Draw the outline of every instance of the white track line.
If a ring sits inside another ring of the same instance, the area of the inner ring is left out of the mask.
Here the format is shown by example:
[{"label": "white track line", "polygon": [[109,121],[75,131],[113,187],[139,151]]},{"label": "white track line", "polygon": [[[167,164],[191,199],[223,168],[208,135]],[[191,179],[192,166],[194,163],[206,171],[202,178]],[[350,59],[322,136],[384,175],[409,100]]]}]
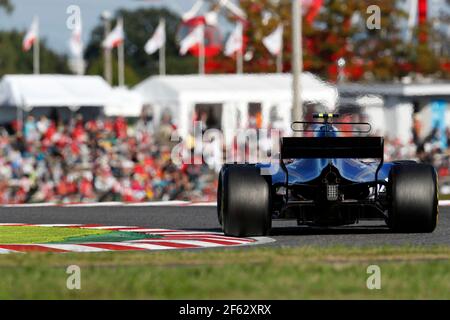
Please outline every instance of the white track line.
[{"label": "white track line", "polygon": [[1,207],[10,208],[23,208],[40,207],[47,207],[56,206],[56,204],[54,203],[34,203],[32,204],[11,204],[1,205]]},{"label": "white track line", "polygon": [[34,224],[31,226],[48,227],[78,227],[83,225],[81,224]]},{"label": "white track line", "polygon": [[148,228],[141,228],[139,229],[128,230],[124,229],[119,231],[130,232],[136,232],[147,233],[164,234],[170,234],[172,230],[173,229],[166,229]]},{"label": "white track line", "polygon": [[132,203],[127,203],[123,205],[130,206],[174,206],[187,205],[191,204],[191,202],[185,201],[160,201],[156,202],[152,202]]},{"label": "white track line", "polygon": [[[81,226],[80,229],[86,229],[103,230],[120,231],[122,231],[122,229],[134,228],[136,227],[130,226],[131,227],[123,226],[100,226],[94,227],[96,226],[90,227]],[[135,231],[135,229],[130,229],[132,230],[126,230],[129,231]],[[124,229],[123,231],[125,231]]]},{"label": "white track line", "polygon": [[200,202],[196,203],[192,203],[188,205],[190,206],[200,206],[215,207],[217,206],[216,202]]},{"label": "white track line", "polygon": [[[71,207],[75,208],[100,207],[165,207],[216,207],[216,202],[198,202],[176,201],[158,201],[156,202],[125,203],[123,202],[108,202],[92,203],[66,204],[46,203],[24,204],[9,204],[1,205],[0,203],[0,208],[28,208],[51,207]],[[439,206],[450,206],[450,200],[439,200]]]},{"label": "white track line", "polygon": [[[153,231],[149,233],[152,233],[156,235],[162,235],[166,236],[175,235],[211,235],[215,234],[218,235],[223,235],[223,233],[215,232],[195,231],[163,231],[159,232],[157,231]],[[136,231],[134,230],[129,230],[132,231]]]},{"label": "white track line", "polygon": [[[253,243],[253,241],[245,241],[237,238],[235,239],[222,239],[203,237],[205,238],[191,239],[163,239],[165,238],[157,239],[148,238],[146,239],[132,240],[131,243],[143,243],[160,242],[162,241],[167,242],[185,244],[183,243],[198,245],[198,243],[202,244],[206,244],[206,246],[211,246],[208,244],[213,244],[212,242],[208,241],[202,241],[205,240],[218,241],[227,243],[231,243],[233,246],[233,243],[238,244],[242,244]],[[219,246],[224,246],[223,244],[221,245],[219,243]],[[199,245],[202,246],[204,245]]]},{"label": "white track line", "polygon": [[0,254],[5,254],[16,253],[20,253],[20,252],[12,250],[0,248]]},{"label": "white track line", "polygon": [[162,245],[158,245],[147,243],[136,243],[132,242],[134,243],[125,243],[126,245],[130,247],[134,247],[139,249],[150,250],[172,250],[177,249],[179,248],[167,246]]},{"label": "white track line", "polygon": [[8,204],[0,205],[0,207],[7,208],[25,208],[48,207],[69,207],[76,208],[99,207],[119,207],[123,206],[130,207],[160,207],[165,206],[172,207],[181,207],[188,206],[199,207],[204,206],[213,207],[217,206],[215,202],[200,202],[178,201],[156,201],[154,202],[139,202],[135,203],[115,202],[109,202],[87,203],[69,203],[65,204],[51,203],[43,203],[21,204]]},{"label": "white track line", "polygon": [[99,202],[97,203],[84,203],[66,204],[62,204],[59,206],[66,207],[105,207],[122,206],[125,204],[121,202]]},{"label": "white track line", "polygon": [[78,244],[42,244],[39,246],[44,247],[46,247],[63,250],[71,252],[106,252],[111,250],[101,248],[89,247]]},{"label": "white track line", "polygon": [[[183,244],[192,245],[204,248],[207,247],[224,247],[224,245],[215,243],[198,240],[167,240],[165,241],[170,241],[172,243]],[[159,240],[155,240],[149,239],[150,240],[149,242],[157,241]],[[162,239],[158,241],[164,241],[163,239]]]}]

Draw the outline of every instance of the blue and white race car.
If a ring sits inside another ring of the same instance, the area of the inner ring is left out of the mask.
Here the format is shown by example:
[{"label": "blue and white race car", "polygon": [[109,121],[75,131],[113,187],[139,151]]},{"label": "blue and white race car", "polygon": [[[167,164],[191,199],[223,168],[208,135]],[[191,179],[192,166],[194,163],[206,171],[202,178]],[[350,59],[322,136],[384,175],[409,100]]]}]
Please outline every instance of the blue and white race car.
[{"label": "blue and white race car", "polygon": [[[274,164],[227,164],[223,166],[219,176],[217,203],[219,221],[226,235],[242,237],[269,235],[273,219],[295,219],[299,225],[314,226],[339,226],[355,224],[362,220],[383,220],[394,232],[416,232],[423,233],[432,232],[436,228],[438,213],[438,191],[436,170],[430,165],[417,163],[413,161],[397,161],[384,163],[384,139],[380,137],[339,137],[340,132],[335,126],[345,124],[332,121],[339,115],[333,114],[317,114],[313,117],[321,119],[314,122],[294,122],[292,126],[293,131],[314,132],[315,137],[286,137],[281,139],[279,159],[279,170],[272,174],[262,174],[261,170]],[[310,125],[309,129],[294,130],[296,125]],[[366,123],[358,123],[368,126],[370,132],[370,125]]]}]

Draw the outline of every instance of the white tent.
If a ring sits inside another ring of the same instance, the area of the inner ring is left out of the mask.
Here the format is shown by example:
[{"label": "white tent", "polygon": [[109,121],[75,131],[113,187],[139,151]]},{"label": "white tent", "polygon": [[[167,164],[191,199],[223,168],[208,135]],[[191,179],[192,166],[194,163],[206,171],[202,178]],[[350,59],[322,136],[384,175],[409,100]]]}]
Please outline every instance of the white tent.
[{"label": "white tent", "polygon": [[121,87],[117,87],[112,89],[112,94],[107,105],[105,107],[104,112],[106,116],[138,117],[141,115],[143,104],[142,100],[141,95],[126,88]]},{"label": "white tent", "polygon": [[[264,126],[268,124],[270,111],[274,108],[282,118],[285,128],[289,128],[292,103],[292,76],[288,74],[228,74],[226,75],[196,75],[174,76],[157,76],[151,77],[136,86],[133,90],[141,95],[144,103],[153,106],[155,117],[158,120],[164,110],[169,110],[179,128],[180,134],[184,135],[188,133],[193,110],[197,104],[221,105],[222,109],[222,128],[226,131],[230,131],[236,128],[236,117],[243,124],[247,119],[249,104],[257,103],[261,105]],[[334,109],[337,99],[337,91],[335,87],[322,81],[310,73],[303,73],[301,79],[301,90],[304,103],[316,103],[324,105],[328,110]]]},{"label": "white tent", "polygon": [[32,108],[47,107],[67,107],[73,110],[77,110],[81,107],[103,107],[107,105],[111,96],[111,88],[100,76],[56,75],[5,75],[0,82],[0,107],[17,107],[29,112]]},{"label": "white tent", "polygon": [[[413,117],[416,110],[414,110],[416,104],[420,110],[417,114],[420,117],[422,125],[422,138],[426,137],[432,130],[432,123],[431,119],[432,115],[431,108],[432,102],[442,100],[447,102],[447,107],[450,100],[450,82],[425,82],[421,83],[373,83],[369,84],[351,83],[346,83],[339,85],[338,89],[340,96],[340,104],[353,104],[360,105],[368,116],[374,130],[372,131],[393,139],[397,139],[404,144],[409,144],[412,138]],[[446,120],[447,126],[450,126],[450,113],[446,111]]]}]

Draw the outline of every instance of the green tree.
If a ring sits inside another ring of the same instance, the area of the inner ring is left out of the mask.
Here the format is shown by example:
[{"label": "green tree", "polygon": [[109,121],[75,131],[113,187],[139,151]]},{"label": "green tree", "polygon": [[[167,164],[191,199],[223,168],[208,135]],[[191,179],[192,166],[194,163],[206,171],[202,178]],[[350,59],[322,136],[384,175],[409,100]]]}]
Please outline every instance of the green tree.
[{"label": "green tree", "polygon": [[[103,76],[104,63],[102,58],[97,58],[97,59],[90,61],[88,71],[87,69],[87,74],[92,75],[99,75]],[[128,85],[133,85],[139,83],[140,79],[136,72],[132,68],[129,64],[125,64],[125,83]],[[112,81],[117,84],[119,82],[118,75],[118,63],[117,59],[113,59],[112,64],[112,74],[113,76]]]},{"label": "green tree", "polygon": [[[416,43],[415,51],[419,52],[415,55],[417,67],[421,65],[427,66],[428,70],[431,63],[431,68],[433,69],[437,67],[435,74],[436,77],[448,79],[450,78],[450,35],[448,31],[450,24],[450,0],[446,0],[442,5],[437,16],[432,19],[426,27],[429,30],[424,30],[428,33],[429,43],[425,45],[420,43]],[[433,53],[434,59],[427,59],[427,55],[429,55]],[[424,55],[422,52],[426,51]]]},{"label": "green tree", "polygon": [[[284,65],[290,65],[290,53],[291,21],[290,17],[291,11],[291,6],[290,1],[280,1],[278,2],[267,0],[257,2],[246,0],[240,2],[242,8],[247,14],[248,17],[245,35],[247,39],[247,50],[252,53],[253,57],[251,63],[246,63],[245,68],[245,72],[274,72],[276,69],[276,58],[269,53],[262,42],[263,38],[267,36],[277,28],[281,22],[284,26],[283,41],[285,45],[284,56],[283,54]],[[262,19],[263,15],[266,15],[266,20]]]},{"label": "green tree", "polygon": [[10,13],[13,11],[13,6],[10,1],[11,0],[0,0],[0,9],[2,8],[6,10],[9,14]]},{"label": "green tree", "polygon": [[[22,49],[22,40],[24,36],[24,33],[16,31],[2,31],[0,34],[0,77],[6,74],[11,74],[20,73],[25,74],[33,72],[33,52],[24,52]],[[69,70],[67,66],[67,60],[65,56],[61,56],[48,48],[45,41],[41,40],[40,45],[41,73],[69,73]]]},{"label": "green tree", "polygon": [[[305,58],[305,69],[316,73],[329,80],[337,80],[338,74],[337,62],[340,58],[344,58],[346,62],[346,70],[353,70],[360,67],[357,54],[355,52],[354,39],[360,31],[357,24],[351,21],[355,16],[364,18],[367,6],[364,1],[356,0],[325,0],[323,3],[323,9],[313,25],[306,25],[304,34]],[[351,72],[347,72],[346,76],[351,80],[358,80],[358,76]]]},{"label": "green tree", "polygon": [[[325,0],[320,15],[316,16],[314,24],[303,18],[303,57],[305,70],[313,72],[329,79],[336,79],[336,60],[347,55],[348,39],[354,36],[357,30],[350,23],[353,13],[362,11],[361,0]],[[269,0],[254,1],[250,0],[241,0],[240,5],[248,16],[246,28],[247,51],[254,53],[251,63],[246,63],[245,72],[274,72],[276,68],[275,58],[270,54],[262,43],[263,38],[270,34],[280,24],[284,25],[283,44],[284,42],[283,59],[284,71],[290,71],[291,66],[292,40],[292,0],[281,0],[277,1]],[[224,66],[228,66],[230,58],[221,57]],[[230,20],[236,20],[230,16]]]},{"label": "green tree", "polygon": [[[309,23],[303,18],[303,51],[304,69],[319,75],[327,80],[336,81],[338,76],[337,60],[344,58],[346,63],[344,74],[349,81],[365,80],[390,81],[400,78],[413,72],[443,76],[439,72],[439,57],[431,50],[429,41],[425,43],[417,41],[410,43],[405,43],[401,27],[402,22],[406,22],[407,14],[401,9],[400,5],[404,0],[391,1],[373,0],[324,0],[319,14],[315,19],[314,23]],[[240,5],[248,17],[248,24],[246,29],[247,45],[247,50],[253,52],[253,59],[245,64],[245,72],[273,72],[275,68],[275,59],[270,55],[262,44],[262,39],[269,34],[281,23],[285,26],[284,39],[284,71],[289,71],[291,63],[291,29],[291,0],[263,0],[259,1],[247,0],[240,0]],[[369,29],[366,24],[370,15],[367,11],[368,7],[374,5],[379,6],[381,14],[380,19],[381,29]],[[233,59],[222,56],[217,59],[218,64],[222,66],[218,71],[229,72],[234,72]],[[230,17],[232,23],[236,18]],[[448,39],[440,42],[448,43]],[[429,30],[429,34],[434,34]]]},{"label": "green tree", "polygon": [[[124,23],[124,29],[126,37],[125,44],[126,76],[126,81],[127,85],[133,85],[153,74],[158,74],[158,53],[150,56],[145,53],[144,46],[147,41],[153,33],[158,25],[160,18],[164,18],[166,22],[167,43],[166,44],[166,61],[168,74],[178,74],[195,73],[197,69],[197,62],[195,58],[189,56],[185,57],[180,57],[178,53],[178,46],[176,42],[176,33],[181,21],[180,17],[166,9],[139,9],[134,11],[124,10],[120,10],[115,14],[115,18],[112,24],[114,27],[117,17],[123,17]],[[85,56],[88,63],[88,73],[103,75],[103,51],[101,47],[101,43],[105,37],[104,32],[103,23],[100,23],[92,32],[90,40],[87,47]]]},{"label": "green tree", "polygon": [[[366,0],[360,8],[360,14],[362,18],[358,26],[356,36],[354,36],[351,42],[351,49],[348,53],[363,63],[366,80],[388,81],[408,75],[409,69],[407,66],[409,63],[408,59],[409,45],[405,42],[401,27],[402,20],[405,24],[409,15],[399,7],[399,1]],[[370,29],[367,25],[368,19],[375,13],[367,12],[367,8],[374,5],[380,9],[380,23],[379,28]]]}]

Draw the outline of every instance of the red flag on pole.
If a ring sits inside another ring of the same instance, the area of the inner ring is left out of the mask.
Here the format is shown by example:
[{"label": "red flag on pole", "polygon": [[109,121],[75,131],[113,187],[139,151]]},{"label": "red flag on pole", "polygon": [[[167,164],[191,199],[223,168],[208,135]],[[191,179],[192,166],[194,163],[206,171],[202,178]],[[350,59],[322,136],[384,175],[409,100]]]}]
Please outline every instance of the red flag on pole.
[{"label": "red flag on pole", "polygon": [[426,42],[428,38],[428,35],[426,29],[425,31],[427,21],[428,7],[428,5],[427,0],[419,0],[418,5],[418,14],[419,30],[420,28],[419,35],[419,41],[422,42]]},{"label": "red flag on pole", "polygon": [[22,47],[24,51],[29,51],[37,39],[38,37],[39,29],[39,25],[37,17],[35,17],[30,27],[23,40]]},{"label": "red flag on pole", "polygon": [[118,20],[116,27],[109,33],[104,41],[103,40],[102,46],[105,48],[111,49],[117,47],[122,43],[123,43],[125,37],[123,28],[123,24],[121,20]]},{"label": "red flag on pole", "polygon": [[323,0],[300,0],[304,9],[304,12],[306,12],[305,19],[308,24],[312,24],[317,15],[318,15],[323,3]]}]

